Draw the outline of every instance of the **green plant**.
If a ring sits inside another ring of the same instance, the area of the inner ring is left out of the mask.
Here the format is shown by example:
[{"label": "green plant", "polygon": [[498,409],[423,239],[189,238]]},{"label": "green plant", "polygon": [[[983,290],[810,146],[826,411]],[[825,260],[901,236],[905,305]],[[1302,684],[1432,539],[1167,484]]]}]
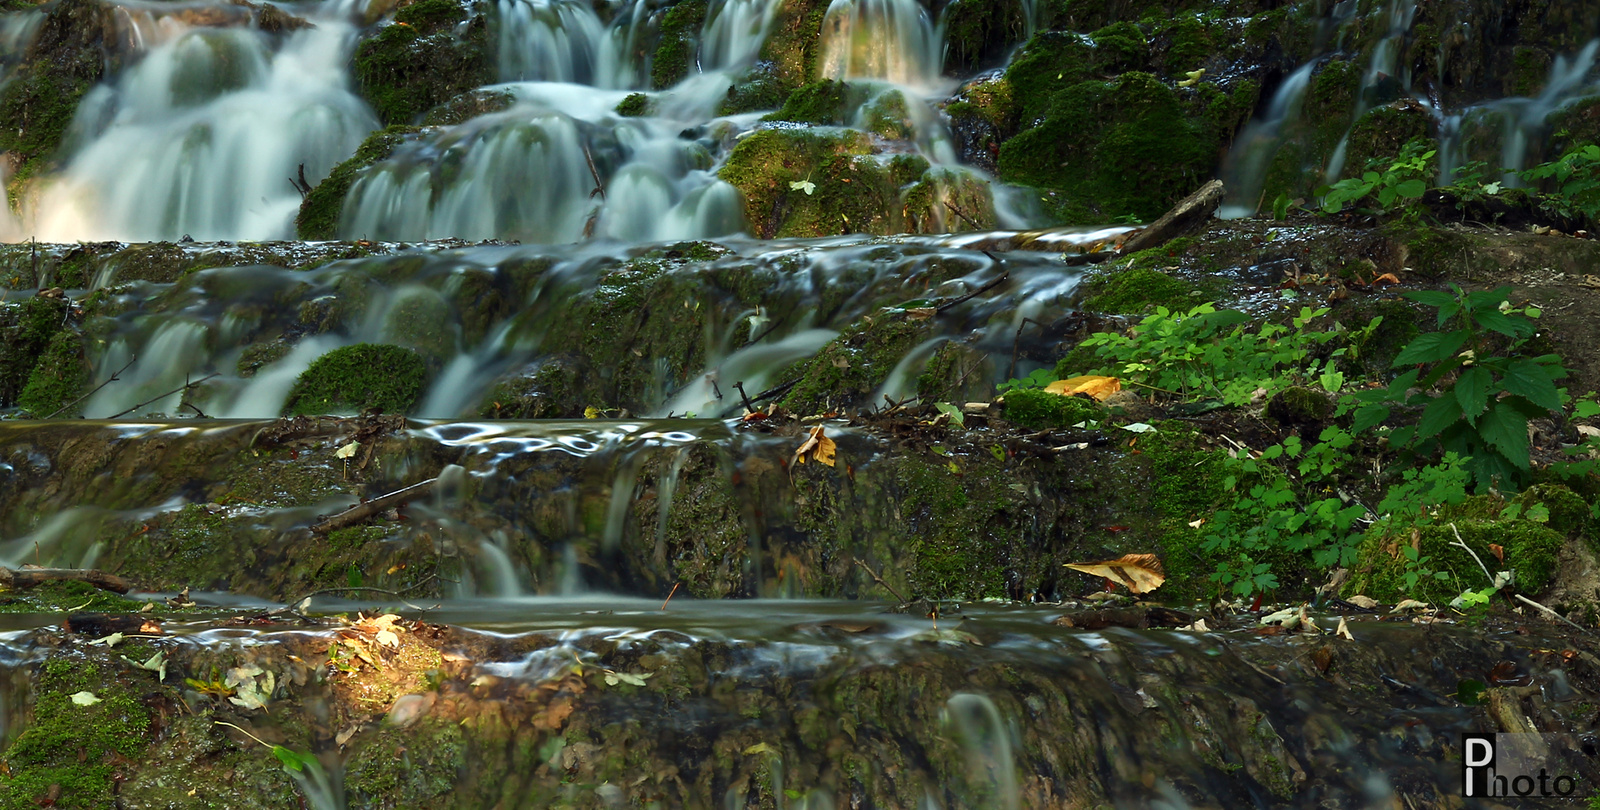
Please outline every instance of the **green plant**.
[{"label": "green plant", "polygon": [[1542,199],[1542,205],[1547,211],[1565,217],[1583,217],[1592,221],[1600,219],[1600,145],[1589,144],[1573,149],[1555,161],[1540,164],[1519,173],[1524,180],[1533,183],[1551,180],[1551,192]]},{"label": "green plant", "polygon": [[999,384],[997,388],[1000,393],[1004,393],[1008,391],[1022,389],[1041,389],[1058,379],[1054,369],[1048,368],[1037,369],[1025,378],[1015,378]]},{"label": "green plant", "polygon": [[1454,179],[1448,189],[1457,200],[1456,204],[1457,210],[1464,210],[1470,204],[1483,202],[1501,192],[1502,186],[1499,180],[1484,182],[1488,172],[1488,164],[1483,161],[1472,161],[1453,170],[1452,174]]},{"label": "green plant", "polygon": [[[1302,308],[1289,325],[1267,323],[1252,331],[1245,326],[1250,316],[1234,310],[1217,310],[1209,303],[1179,315],[1161,306],[1127,334],[1096,333],[1080,344],[1114,365],[1090,373],[1115,374],[1128,383],[1189,398],[1204,397],[1219,399],[1229,405],[1244,405],[1263,389],[1268,394],[1293,385],[1317,382],[1337,392],[1345,380],[1334,362],[1351,351],[1349,344],[1328,352],[1325,360],[1314,357],[1342,332],[1310,329],[1312,322],[1328,313],[1327,309]],[[1375,318],[1363,331],[1375,329],[1382,319]]]},{"label": "green plant", "polygon": [[[1430,166],[1436,151],[1426,149],[1425,142],[1413,141],[1402,148],[1400,155],[1392,160],[1385,158],[1371,161],[1361,177],[1345,179],[1318,189],[1317,194],[1322,197],[1322,210],[1329,214],[1339,213],[1348,204],[1363,203],[1370,195],[1377,206],[1363,205],[1356,207],[1359,212],[1369,214],[1384,214],[1398,200],[1418,199],[1426,192]],[[1386,162],[1390,164],[1386,169],[1378,170]]]},{"label": "green plant", "polygon": [[1437,309],[1437,325],[1457,328],[1420,335],[1394,358],[1393,368],[1409,368],[1386,387],[1348,396],[1341,401],[1341,413],[1355,407],[1353,429],[1358,432],[1378,425],[1388,419],[1395,404],[1422,409],[1417,423],[1392,430],[1390,443],[1420,452],[1448,451],[1464,457],[1480,492],[1493,487],[1520,489],[1530,467],[1527,421],[1561,409],[1563,394],[1554,383],[1568,374],[1556,355],[1527,356],[1523,351],[1536,333],[1537,307],[1514,307],[1509,301],[1510,287],[1466,293],[1452,283],[1451,292],[1423,291],[1404,293],[1404,297]]}]

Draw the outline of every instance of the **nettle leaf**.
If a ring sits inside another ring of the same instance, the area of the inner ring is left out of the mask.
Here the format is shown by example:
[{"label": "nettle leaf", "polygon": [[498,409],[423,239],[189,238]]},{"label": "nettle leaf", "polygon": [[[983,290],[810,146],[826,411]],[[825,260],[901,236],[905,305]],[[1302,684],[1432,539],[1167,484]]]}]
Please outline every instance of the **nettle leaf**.
[{"label": "nettle leaf", "polygon": [[1489,371],[1481,367],[1469,367],[1460,374],[1454,388],[1455,397],[1463,414],[1469,423],[1476,424],[1476,419],[1487,407],[1489,388],[1492,381],[1492,376]]},{"label": "nettle leaf", "polygon": [[1421,179],[1413,179],[1404,182],[1392,187],[1395,192],[1402,197],[1411,198],[1418,198],[1423,196],[1426,190],[1426,184]]},{"label": "nettle leaf", "polygon": [[1397,355],[1392,363],[1394,367],[1420,363],[1436,363],[1454,356],[1469,337],[1468,330],[1458,330],[1450,332],[1431,333],[1420,335],[1410,343]]},{"label": "nettle leaf", "polygon": [[1362,406],[1355,413],[1352,425],[1352,431],[1358,433],[1380,424],[1390,416],[1390,408],[1381,404],[1373,403]]},{"label": "nettle leaf", "polygon": [[1527,469],[1530,461],[1527,431],[1527,418],[1512,403],[1498,402],[1484,414],[1478,426],[1479,432],[1483,439],[1502,454],[1506,460],[1519,469]]},{"label": "nettle leaf", "polygon": [[1514,362],[1507,368],[1502,384],[1507,392],[1525,398],[1539,407],[1552,411],[1560,410],[1562,406],[1560,396],[1548,370],[1541,364],[1531,359],[1522,359]]},{"label": "nettle leaf", "polygon": [[1474,320],[1483,328],[1515,338],[1522,337],[1531,331],[1531,325],[1517,321],[1502,313],[1494,310],[1481,310],[1473,313]]},{"label": "nettle leaf", "polygon": [[1457,300],[1455,296],[1441,291],[1412,291],[1401,293],[1402,297],[1428,306],[1438,308],[1456,304]]},{"label": "nettle leaf", "polygon": [[1417,438],[1426,439],[1438,434],[1461,419],[1462,409],[1456,397],[1442,396],[1433,400],[1425,409],[1417,426]]}]

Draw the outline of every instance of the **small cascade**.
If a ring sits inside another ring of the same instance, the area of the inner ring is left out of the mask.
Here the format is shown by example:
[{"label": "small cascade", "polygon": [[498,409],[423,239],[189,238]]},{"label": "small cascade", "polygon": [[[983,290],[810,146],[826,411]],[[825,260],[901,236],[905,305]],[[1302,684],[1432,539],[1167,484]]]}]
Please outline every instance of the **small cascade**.
[{"label": "small cascade", "polygon": [[1300,115],[1301,104],[1317,62],[1313,60],[1301,66],[1284,79],[1275,92],[1264,114],[1251,122],[1234,142],[1222,170],[1228,195],[1218,215],[1226,220],[1252,216],[1256,211],[1268,169],[1283,142],[1281,130],[1284,124]]},{"label": "small cascade", "polygon": [[498,73],[502,81],[539,81],[577,83],[605,88],[629,88],[641,85],[641,78],[631,57],[645,12],[643,3],[624,4],[609,27],[601,20],[594,4],[577,0],[499,0],[496,7]]},{"label": "small cascade", "polygon": [[700,43],[700,66],[703,71],[723,70],[747,65],[755,61],[782,4],[776,0],[724,0],[713,5],[702,31]]},{"label": "small cascade", "polygon": [[925,87],[935,85],[941,64],[941,39],[928,12],[915,0],[832,0],[824,19],[822,37],[822,75],[836,79],[879,79],[903,85]]},{"label": "small cascade", "polygon": [[[1378,98],[1383,94],[1409,95],[1411,91],[1411,74],[1409,66],[1398,66],[1398,50],[1410,32],[1416,13],[1417,0],[1391,0],[1385,11],[1388,23],[1387,33],[1375,46],[1368,64],[1351,119],[1351,127],[1368,111],[1377,105]],[[1348,128],[1329,158],[1324,180],[1330,184],[1338,180],[1344,169],[1350,133]]]},{"label": "small cascade", "polygon": [[309,28],[272,36],[247,25],[223,28],[191,26],[172,17],[129,16],[130,39],[146,54],[114,82],[93,89],[80,106],[67,139],[71,156],[62,175],[46,187],[30,216],[40,239],[174,240],[186,235],[199,239],[270,239],[291,236],[300,198],[290,180],[301,176],[315,184],[351,152],[378,122],[350,90],[344,69],[355,30],[344,19],[344,4],[335,4]]}]

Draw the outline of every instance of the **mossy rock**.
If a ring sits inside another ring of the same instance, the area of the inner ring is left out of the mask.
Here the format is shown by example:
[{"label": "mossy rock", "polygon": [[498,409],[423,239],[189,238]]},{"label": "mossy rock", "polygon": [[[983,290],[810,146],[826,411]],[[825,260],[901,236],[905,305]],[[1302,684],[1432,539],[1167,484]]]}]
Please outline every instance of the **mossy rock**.
[{"label": "mossy rock", "polygon": [[727,116],[763,110],[770,110],[782,107],[792,91],[791,87],[779,78],[772,63],[763,62],[747,70],[736,78],[723,101],[719,103],[716,115]]},{"label": "mossy rock", "polygon": [[[0,772],[0,810],[24,810],[45,806],[68,808],[114,807],[118,760],[139,757],[149,744],[152,727],[151,710],[141,701],[141,694],[124,679],[101,672],[104,664],[70,654],[50,658],[40,667],[30,720],[0,756],[8,767]],[[95,701],[86,705],[73,698],[87,691]]]},{"label": "mossy rock", "polygon": [[1432,124],[1431,116],[1421,108],[1413,104],[1398,103],[1369,110],[1354,124],[1349,136],[1347,155],[1342,177],[1359,177],[1366,170],[1382,172],[1388,169],[1392,160],[1410,141],[1427,141]]},{"label": "mossy rock", "polygon": [[297,233],[301,240],[330,240],[336,238],[338,225],[348,193],[362,171],[392,155],[399,146],[420,133],[419,128],[407,126],[392,126],[368,136],[352,157],[341,163],[305,197],[296,218]]},{"label": "mossy rock", "polygon": [[1266,403],[1266,414],[1284,425],[1296,425],[1301,426],[1320,425],[1332,418],[1335,408],[1335,403],[1327,393],[1299,386],[1291,386],[1273,395]]},{"label": "mossy rock", "polygon": [[80,396],[92,375],[82,336],[73,329],[61,329],[53,335],[28,378],[27,382],[17,399],[17,404],[36,417],[45,417],[57,414]]},{"label": "mossy rock", "polygon": [[1202,292],[1196,285],[1161,271],[1143,267],[1134,267],[1129,269],[1094,275],[1084,283],[1081,309],[1094,312],[1135,315],[1151,312],[1157,307],[1165,307],[1172,311],[1185,312],[1204,301]]},{"label": "mossy rock", "polygon": [[819,78],[817,63],[821,47],[821,29],[831,0],[786,0],[780,6],[775,20],[760,53],[760,60],[771,65],[771,74],[776,83],[787,90],[807,83]]},{"label": "mossy rock", "polygon": [[706,0],[679,0],[664,15],[660,24],[660,39],[651,62],[651,81],[654,89],[661,90],[673,86],[687,76],[694,62],[694,57],[698,47],[698,35],[706,17],[708,6]]},{"label": "mossy rock", "polygon": [[830,79],[820,81],[798,87],[791,92],[781,108],[762,119],[766,121],[787,121],[814,125],[841,126],[851,123],[854,118],[856,109],[867,100],[867,89],[861,85],[854,85]]},{"label": "mossy rock", "polygon": [[[466,9],[456,0],[421,0],[397,11],[394,24],[385,26],[357,47],[354,59],[356,83],[386,126],[414,124],[424,113],[456,97],[494,81],[493,64],[489,54],[487,21],[481,15],[468,20]],[[465,29],[458,33],[455,26],[465,21]]]},{"label": "mossy rock", "polygon": [[418,353],[408,348],[382,344],[357,344],[332,350],[315,360],[298,378],[285,407],[285,414],[319,414],[361,412],[373,409],[388,413],[406,413],[413,407],[428,378],[427,364]]},{"label": "mossy rock", "polygon": [[583,416],[585,407],[604,403],[586,403],[581,398],[585,389],[581,361],[567,358],[546,358],[503,378],[494,385],[479,407],[478,412],[481,418],[510,419],[532,419],[577,418]]},{"label": "mossy rock", "polygon": [[1029,27],[1026,12],[1021,0],[956,0],[945,7],[943,20],[946,39],[946,69],[952,72],[968,74],[1001,64],[1012,48],[1026,36]]},{"label": "mossy rock", "polygon": [[16,405],[21,394],[57,332],[62,329],[68,310],[68,301],[36,296],[15,304],[0,305],[0,371],[0,408]]},{"label": "mossy rock", "polygon": [[[1199,94],[1182,94],[1148,73],[1129,72],[1112,81],[1089,80],[1075,83],[1059,91],[1026,85],[1012,78],[1014,90],[1024,106],[1024,126],[1034,112],[1045,106],[1044,118],[1001,146],[998,164],[1002,179],[1038,188],[1059,190],[1065,195],[1060,204],[1104,218],[1132,215],[1150,221],[1210,178],[1223,135],[1199,101]],[[1030,98],[1038,93],[1049,97],[1044,103]]]},{"label": "mossy rock", "polygon": [[1521,507],[1524,516],[1536,505],[1541,505],[1549,512],[1545,525],[1570,539],[1581,539],[1600,552],[1600,539],[1596,538],[1593,525],[1591,506],[1584,498],[1567,486],[1551,483],[1537,483],[1520,494],[1511,501]]},{"label": "mossy rock", "polygon": [[1081,423],[1098,421],[1106,416],[1106,410],[1094,400],[1076,396],[1064,396],[1039,389],[1018,389],[1007,392],[1004,396],[1004,415],[1007,420],[1037,430],[1070,428]]},{"label": "mossy rock", "polygon": [[[899,214],[898,188],[893,187],[881,166],[870,157],[871,143],[865,133],[810,130],[768,129],[742,138],[718,175],[744,194],[746,220],[760,238],[831,235],[852,232],[871,232],[872,222]],[[810,194],[791,183],[814,183]]]},{"label": "mossy rock", "polygon": [[626,117],[637,117],[649,115],[651,111],[651,105],[649,97],[642,93],[631,93],[615,106],[615,112],[619,115]]},{"label": "mossy rock", "polygon": [[[1369,529],[1363,541],[1353,575],[1343,590],[1346,595],[1363,594],[1384,601],[1393,602],[1408,598],[1434,604],[1447,603],[1466,589],[1480,589],[1490,585],[1478,563],[1498,559],[1488,547],[1492,544],[1502,547],[1503,563],[1495,566],[1515,570],[1518,590],[1535,595],[1550,582],[1565,538],[1549,526],[1522,518],[1507,520],[1476,518],[1449,519],[1447,514],[1431,525],[1418,527],[1414,536],[1409,528],[1397,533],[1386,532],[1380,525]],[[1443,579],[1427,576],[1419,577],[1415,585],[1409,585],[1406,580],[1408,558],[1400,546],[1411,544],[1415,536],[1419,558],[1427,558],[1426,569],[1446,574]],[[1455,544],[1457,531],[1479,560]]]},{"label": "mossy rock", "polygon": [[422,126],[454,126],[477,117],[502,111],[509,108],[515,101],[515,96],[508,92],[478,89],[461,94],[428,111],[422,122]]},{"label": "mossy rock", "polygon": [[781,375],[784,380],[799,376],[799,381],[782,400],[781,404],[793,412],[806,415],[855,408],[868,404],[873,393],[887,378],[908,352],[933,334],[928,320],[917,320],[901,314],[888,312],[866,318],[847,329],[810,359]]}]

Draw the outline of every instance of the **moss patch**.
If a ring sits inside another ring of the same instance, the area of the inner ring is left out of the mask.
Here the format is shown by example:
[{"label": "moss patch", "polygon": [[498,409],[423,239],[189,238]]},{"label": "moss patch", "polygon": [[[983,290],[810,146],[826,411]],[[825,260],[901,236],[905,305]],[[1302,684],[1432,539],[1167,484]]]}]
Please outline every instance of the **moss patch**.
[{"label": "moss patch", "polygon": [[316,360],[298,378],[285,407],[285,414],[317,414],[364,411],[372,408],[389,413],[406,413],[414,404],[428,376],[426,363],[415,351],[397,346],[377,344],[358,344],[332,350]]},{"label": "moss patch", "polygon": [[[45,662],[40,673],[31,718],[0,758],[7,766],[0,774],[0,810],[32,810],[43,805],[64,808],[101,808],[115,806],[113,777],[120,768],[119,759],[138,757],[146,747],[151,726],[150,712],[121,678],[102,675],[100,664],[76,658],[60,657]],[[86,706],[75,703],[71,695],[93,689],[97,702]]]},{"label": "moss patch", "polygon": [[1070,428],[1081,423],[1098,421],[1106,416],[1106,410],[1093,400],[1074,396],[1063,396],[1038,389],[1020,389],[1005,393],[1005,419],[1035,429],[1059,429]]},{"label": "moss patch", "polygon": [[362,171],[392,155],[397,148],[420,131],[417,127],[403,126],[392,126],[368,136],[352,157],[341,163],[305,197],[296,218],[298,238],[309,240],[330,240],[336,237],[338,224],[348,192]]},{"label": "moss patch", "polygon": [[660,39],[651,64],[651,84],[657,90],[669,88],[688,75],[698,46],[698,34],[705,19],[708,7],[706,0],[680,0],[663,16],[660,28]]},{"label": "moss patch", "polygon": [[50,340],[31,373],[25,386],[17,399],[18,405],[35,416],[42,417],[57,413],[78,397],[88,382],[91,373],[82,338],[74,329],[60,329]]},{"label": "moss patch", "polygon": [[385,125],[413,124],[423,113],[451,99],[493,81],[493,69],[488,47],[487,21],[481,16],[472,18],[458,34],[455,26],[468,19],[466,11],[456,0],[420,0],[396,12],[395,23],[384,27],[357,47],[354,62],[357,85]]}]

